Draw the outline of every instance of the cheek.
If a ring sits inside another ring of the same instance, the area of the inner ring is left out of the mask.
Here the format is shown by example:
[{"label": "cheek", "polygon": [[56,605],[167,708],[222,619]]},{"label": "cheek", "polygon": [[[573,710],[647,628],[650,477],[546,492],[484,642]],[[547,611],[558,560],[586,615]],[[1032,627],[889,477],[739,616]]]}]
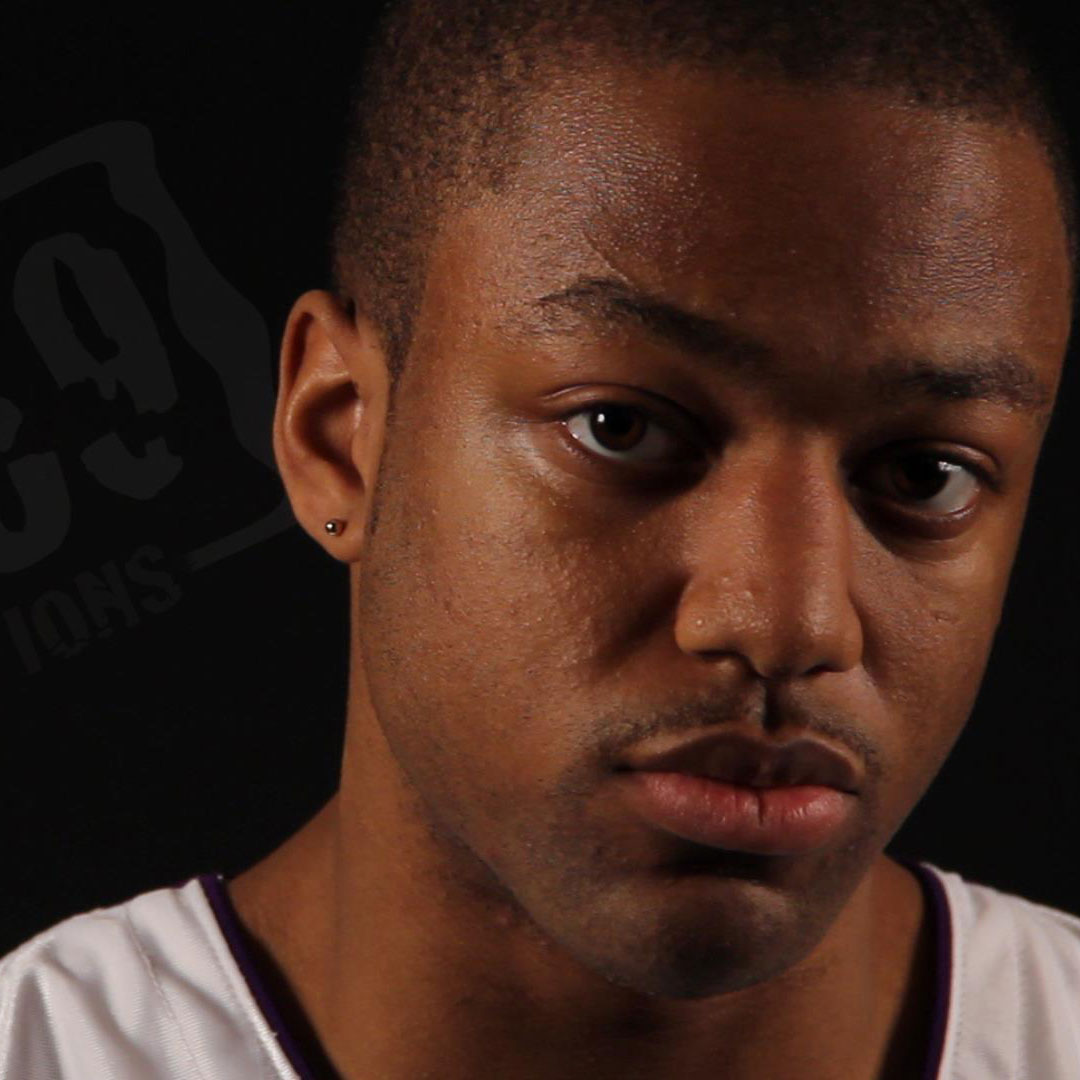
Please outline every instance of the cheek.
[{"label": "cheek", "polygon": [[[385,502],[360,581],[358,625],[364,628],[364,662],[375,712],[397,759],[416,784],[463,818],[473,813],[506,815],[507,797],[528,800],[527,790],[548,785],[574,758],[574,736],[589,719],[583,717],[590,645],[597,631],[588,613],[603,610],[608,599],[598,593],[595,576],[586,572],[584,547],[558,532],[543,503],[491,468],[481,469],[475,455],[419,453],[414,446],[407,461],[386,462]],[[431,433],[424,446],[452,446],[449,433]]]},{"label": "cheek", "polygon": [[891,760],[897,763],[892,772],[905,813],[929,786],[963,729],[973,707],[991,649],[1007,579],[1000,566],[981,549],[947,564],[921,565],[892,560],[887,568],[867,579],[864,588],[865,668],[889,720],[889,729],[881,734]]}]

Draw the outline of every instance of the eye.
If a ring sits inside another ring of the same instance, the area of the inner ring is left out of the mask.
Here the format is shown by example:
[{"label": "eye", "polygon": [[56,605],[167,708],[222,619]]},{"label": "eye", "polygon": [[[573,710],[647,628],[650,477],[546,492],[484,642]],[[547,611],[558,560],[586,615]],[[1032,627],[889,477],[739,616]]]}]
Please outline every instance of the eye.
[{"label": "eye", "polygon": [[917,451],[895,455],[875,462],[864,474],[874,481],[870,486],[885,497],[934,516],[948,516],[957,514],[969,508],[975,501],[982,486],[981,470],[936,451]]},{"label": "eye", "polygon": [[617,402],[597,402],[570,415],[564,422],[568,432],[589,452],[612,462],[653,466],[661,466],[675,463],[687,457],[683,441],[650,413],[640,408]]}]

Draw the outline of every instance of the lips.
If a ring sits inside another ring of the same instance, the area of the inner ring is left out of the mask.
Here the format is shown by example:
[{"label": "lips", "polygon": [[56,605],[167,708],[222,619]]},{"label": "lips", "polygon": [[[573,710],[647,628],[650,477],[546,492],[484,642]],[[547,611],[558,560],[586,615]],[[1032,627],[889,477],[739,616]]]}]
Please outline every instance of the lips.
[{"label": "lips", "polygon": [[730,731],[711,735],[622,764],[617,771],[629,804],[645,823],[660,831],[706,846],[761,855],[804,855],[839,841],[854,816],[860,779],[859,771],[842,753],[817,740],[805,738],[779,744]]},{"label": "lips", "polygon": [[772,743],[744,734],[732,732],[715,732],[659,753],[641,756],[620,766],[620,770],[629,769],[690,774],[753,788],[768,788],[810,785],[827,787],[851,794],[858,793],[860,782],[858,769],[844,754],[814,739],[802,738],[782,743]]}]

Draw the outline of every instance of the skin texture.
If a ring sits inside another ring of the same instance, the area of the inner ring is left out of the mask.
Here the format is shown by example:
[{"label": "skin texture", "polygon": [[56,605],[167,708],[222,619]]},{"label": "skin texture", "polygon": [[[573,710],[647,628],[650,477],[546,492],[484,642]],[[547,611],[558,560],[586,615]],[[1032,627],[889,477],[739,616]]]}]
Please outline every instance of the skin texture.
[{"label": "skin texture", "polygon": [[[818,91],[681,68],[644,72],[614,66],[562,81],[539,100],[513,184],[449,215],[435,241],[412,354],[391,415],[384,357],[375,331],[321,292],[299,298],[285,334],[274,436],[277,459],[299,522],[335,557],[349,563],[353,627],[346,742],[339,793],[311,823],[230,886],[238,910],[302,1027],[343,1077],[879,1078],[917,1075],[927,1035],[932,949],[918,882],[881,852],[943,764],[970,713],[994,636],[1069,332],[1069,269],[1051,172],[1033,138],[848,91]],[[808,732],[846,753],[861,774],[855,811],[839,836],[807,855],[748,856],[697,845],[650,826],[631,807],[613,769],[621,762],[720,726],[782,741]],[[731,327],[769,348],[733,351],[692,320],[626,315],[628,290]],[[925,368],[970,364],[975,347],[993,351],[979,378],[932,381]],[[928,496],[925,468],[936,452],[959,464]],[[589,427],[599,402],[623,405],[622,428]],[[884,394],[870,372],[918,375]],[[322,530],[331,516],[349,522],[337,539]]]}]

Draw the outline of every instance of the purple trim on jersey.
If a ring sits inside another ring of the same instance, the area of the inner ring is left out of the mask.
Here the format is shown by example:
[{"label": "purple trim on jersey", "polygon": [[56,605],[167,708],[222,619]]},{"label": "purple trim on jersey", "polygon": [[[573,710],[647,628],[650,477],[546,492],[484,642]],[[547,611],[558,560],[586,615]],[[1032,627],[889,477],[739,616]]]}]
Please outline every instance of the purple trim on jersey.
[{"label": "purple trim on jersey", "polygon": [[935,988],[931,1032],[920,1080],[939,1080],[951,1002],[951,992],[953,941],[952,919],[944,886],[934,871],[915,860],[892,855],[894,860],[908,868],[919,878],[933,922],[935,965]]},{"label": "purple trim on jersey", "polygon": [[221,931],[258,1007],[289,1062],[301,1080],[319,1080],[316,1072],[311,1068],[298,1043],[283,1021],[281,1014],[252,957],[246,939],[246,933],[224,884],[224,877],[219,873],[206,873],[197,875]]}]

